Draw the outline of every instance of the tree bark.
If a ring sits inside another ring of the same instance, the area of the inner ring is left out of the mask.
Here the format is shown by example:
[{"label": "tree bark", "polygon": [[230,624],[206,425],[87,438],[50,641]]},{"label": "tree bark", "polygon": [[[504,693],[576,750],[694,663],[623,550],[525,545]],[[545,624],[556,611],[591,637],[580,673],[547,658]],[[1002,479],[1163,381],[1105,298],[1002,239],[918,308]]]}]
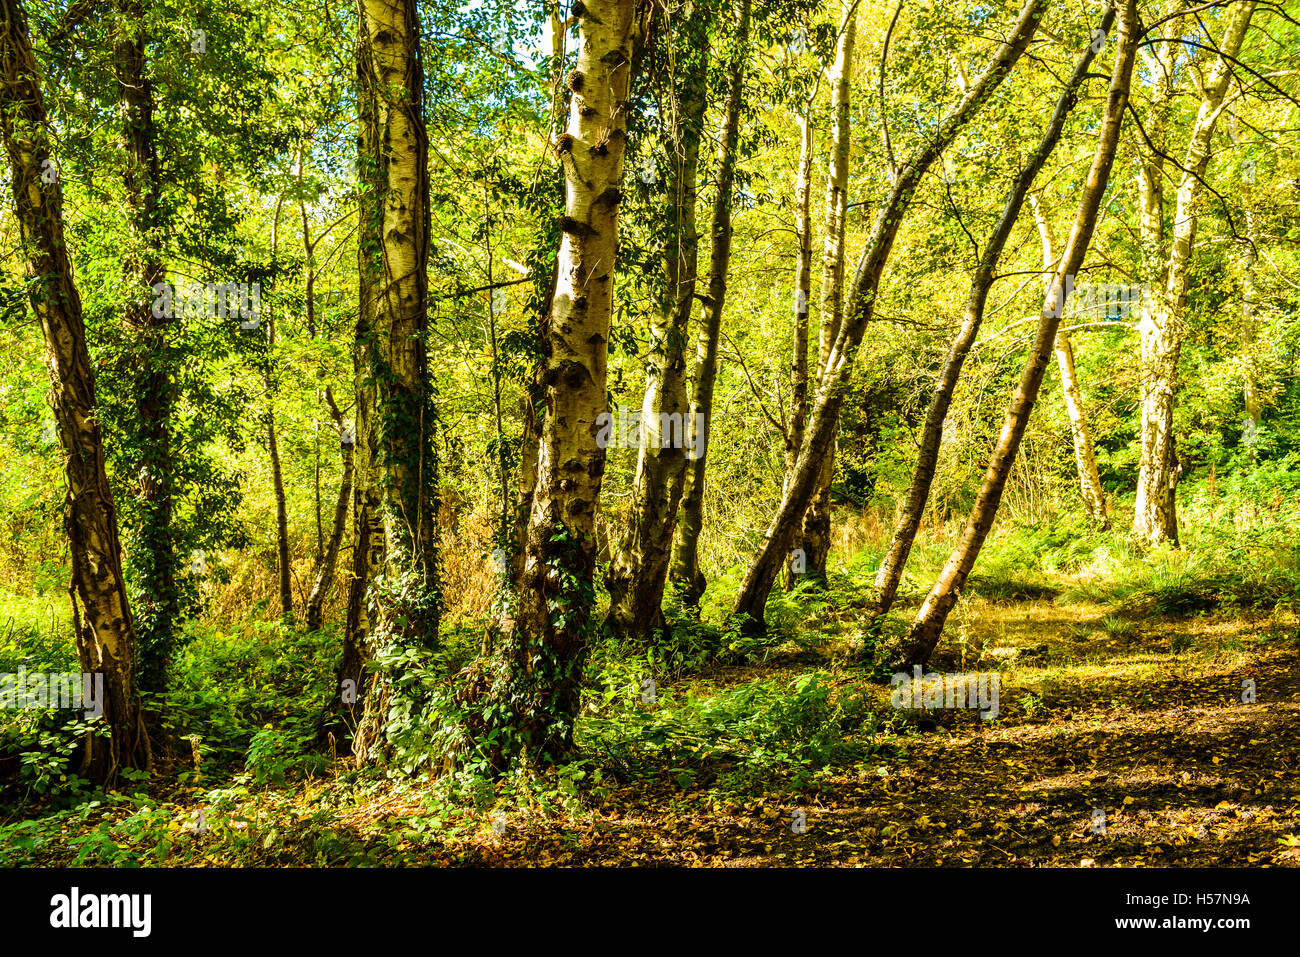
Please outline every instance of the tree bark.
[{"label": "tree bark", "polygon": [[849,382],[853,358],[873,314],[877,290],[903,216],[924,173],[1007,75],[1024,51],[1037,28],[1044,8],[1042,0],[1026,0],[1009,38],[999,48],[984,71],[954,108],[941,119],[933,136],[908,159],[899,170],[883,208],[878,213],[858,264],[844,318],[821,378],[793,480],[788,484],[780,505],[747,572],[733,606],[733,613],[743,619],[748,629],[765,628],[764,609],[776,577],[786,560],[802,517],[809,504],[833,436]]},{"label": "tree bark", "polygon": [[923,664],[927,662],[992,525],[1045,373],[1065,304],[1065,278],[1076,274],[1084,261],[1110,175],[1129,94],[1129,88],[1140,30],[1135,0],[1122,0],[1118,11],[1119,35],[1109,90],[1095,153],[1061,261],[1055,268],[1050,288],[1045,297],[1036,337],[1007,413],[975,504],[958,547],[954,550],[919,610],[908,637],[894,663]]},{"label": "tree bark", "polygon": [[124,584],[116,511],[106,475],[104,451],[81,304],[68,256],[62,221],[63,198],[24,8],[17,0],[0,0],[0,123],[11,168],[15,215],[20,228],[31,306],[43,329],[51,385],[50,400],[58,427],[68,485],[65,503],[65,521],[72,567],[70,592],[77,649],[83,673],[103,675],[103,719],[110,733],[89,732],[78,773],[96,782],[112,785],[120,768],[151,769],[151,751],[136,683],[137,647],[131,611]]},{"label": "tree bark", "polygon": [[[1185,337],[1185,313],[1189,268],[1199,214],[1195,207],[1202,189],[1201,183],[1209,163],[1211,140],[1233,72],[1232,61],[1240,50],[1256,4],[1249,0],[1234,5],[1219,48],[1220,53],[1205,83],[1178,184],[1173,221],[1173,233],[1156,301],[1144,308],[1140,324],[1142,397],[1141,452],[1133,526],[1136,537],[1152,547],[1166,541],[1177,546],[1176,490],[1180,471],[1173,449],[1173,416],[1182,343]],[[1151,189],[1143,199],[1146,216],[1164,215],[1159,193]]]},{"label": "tree bark", "polygon": [[[832,74],[832,103],[833,131],[826,191],[824,244],[822,261],[819,348],[817,363],[817,379],[821,380],[842,323],[845,261],[845,238],[851,140],[850,101],[855,35],[856,0],[843,0],[843,18]],[[824,456],[811,502],[803,517],[800,539],[806,576],[812,581],[824,584],[830,544],[831,520],[831,495],[834,473],[835,441],[833,435]]]},{"label": "tree bark", "polygon": [[[1091,45],[1084,50],[1056,103],[1055,108],[1040,141],[1013,182],[996,223],[975,270],[961,328],[952,343],[927,412],[914,473],[895,532],[875,579],[875,617],[890,611],[927,504],[943,439],[943,433],[956,385],[979,332],[998,263],[1036,177],[1055,148],[1096,54]],[[1114,18],[1113,10],[1107,10],[1099,28],[1108,33]]]},{"label": "tree bark", "polygon": [[122,118],[123,177],[131,243],[123,261],[131,292],[124,306],[124,322],[133,344],[133,355],[126,361],[134,413],[124,425],[131,433],[124,444],[132,452],[126,473],[134,478],[134,508],[124,518],[136,634],[140,655],[138,680],[143,693],[162,693],[174,645],[174,635],[181,612],[176,577],[175,535],[172,526],[175,480],[170,424],[175,398],[175,384],[165,356],[171,318],[152,315],[153,286],[164,278],[161,245],[166,224],[160,201],[161,181],[156,137],[154,92],[147,65],[143,4],[138,0],[114,0],[116,36],[114,69]]},{"label": "tree bark", "polygon": [[334,579],[338,556],[345,531],[353,480],[355,440],[347,432],[346,424],[328,387],[325,392],[326,401],[340,438],[342,473],[339,490],[336,500],[330,534],[316,564],[313,576],[313,585],[307,601],[305,614],[307,629],[314,631],[322,626],[324,600]]},{"label": "tree bark", "polygon": [[[816,95],[816,86],[805,109],[797,118],[800,130],[800,156],[795,189],[795,229],[798,245],[796,256],[793,306],[791,374],[790,378],[791,400],[788,425],[785,431],[783,493],[793,477],[798,454],[804,435],[809,406],[808,337],[808,306],[811,290],[812,240],[810,226],[810,192],[811,170],[814,147],[813,106]],[[785,569],[785,588],[794,588],[796,574],[788,562]]]},{"label": "tree bark", "polygon": [[515,627],[502,635],[507,667],[489,693],[496,701],[488,721],[501,733],[498,761],[525,750],[527,763],[551,763],[570,751],[594,600],[595,539],[594,520],[605,464],[605,450],[597,440],[600,416],[606,409],[607,352],[617,240],[617,222],[631,83],[634,0],[595,0],[578,11],[580,42],[577,65],[568,78],[573,93],[568,128],[556,141],[567,187],[558,260],[558,278],[546,335],[538,464],[526,537]]},{"label": "tree bark", "polygon": [[[434,417],[426,353],[427,279],[430,227],[427,132],[423,115],[423,73],[420,46],[420,24],[417,0],[359,0],[358,99],[363,103],[360,157],[367,183],[358,236],[362,374],[375,385],[367,425],[371,447],[368,521],[382,521],[382,544],[370,538],[371,562],[382,557],[382,575],[373,578],[368,592],[371,658],[414,648],[433,648],[437,644],[441,602],[437,584],[437,461],[433,445]],[[389,667],[383,660],[365,697],[365,712],[352,746],[358,765],[387,755],[390,705],[397,688]]]},{"label": "tree bark", "polygon": [[678,48],[673,62],[686,73],[679,98],[670,112],[679,119],[665,142],[669,155],[670,234],[664,257],[666,287],[664,301],[651,322],[638,456],[628,528],[613,556],[607,581],[610,597],[606,628],[643,643],[665,628],[662,603],[685,476],[689,418],[685,354],[696,285],[699,240],[696,219],[699,148],[707,102],[708,40],[707,14],[701,9],[685,19],[682,35],[669,40]]},{"label": "tree bark", "polygon": [[1259,330],[1257,307],[1256,273],[1257,257],[1256,249],[1257,233],[1254,211],[1248,200],[1244,214],[1246,226],[1245,239],[1241,250],[1242,286],[1242,316],[1241,351],[1244,362],[1243,377],[1243,401],[1246,414],[1253,427],[1258,427],[1262,419],[1262,402],[1259,393],[1259,371],[1256,353]]},{"label": "tree bark", "polygon": [[[1082,393],[1078,380],[1073,349],[1067,332],[1062,330],[1057,333],[1055,349],[1070,427],[1081,494],[1088,516],[1104,529],[1109,526],[1104,494],[1097,469],[1093,439],[1083,406]],[[1054,235],[1038,197],[1034,195],[1030,200],[1042,244],[1045,293],[1049,291],[1057,260]]]},{"label": "tree bark", "polygon": [[693,388],[690,409],[691,445],[697,456],[687,463],[687,473],[670,576],[678,590],[684,607],[696,609],[708,583],[699,567],[699,541],[703,526],[703,505],[720,335],[727,290],[732,241],[732,207],[745,73],[748,61],[751,8],[750,0],[740,0],[732,59],[729,65],[728,90],[719,145],[715,197],[711,215],[710,275],[702,310],[702,321],[697,338]]}]

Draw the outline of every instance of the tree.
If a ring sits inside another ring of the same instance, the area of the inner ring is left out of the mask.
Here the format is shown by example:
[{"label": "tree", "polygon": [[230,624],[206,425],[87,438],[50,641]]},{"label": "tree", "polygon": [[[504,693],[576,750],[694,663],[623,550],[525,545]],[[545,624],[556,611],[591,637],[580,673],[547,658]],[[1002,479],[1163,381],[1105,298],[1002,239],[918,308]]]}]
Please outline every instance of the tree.
[{"label": "tree", "polygon": [[409,719],[416,704],[398,695],[395,674],[407,667],[412,655],[437,646],[441,606],[437,568],[437,460],[433,442],[435,413],[426,356],[429,237],[428,137],[423,114],[423,81],[419,14],[415,0],[361,0],[356,68],[362,125],[358,161],[365,184],[359,230],[358,394],[371,399],[359,414],[358,434],[366,434],[367,497],[365,521],[382,520],[382,535],[371,525],[365,541],[371,583],[367,594],[370,656],[379,667],[366,695],[364,716],[352,746],[359,764],[379,754],[392,739],[394,712]]},{"label": "tree", "polygon": [[615,552],[607,579],[610,603],[606,626],[643,642],[664,627],[662,602],[686,471],[687,428],[692,428],[688,408],[685,349],[696,289],[698,238],[696,222],[697,170],[708,88],[710,12],[704,5],[687,15],[678,30],[666,29],[660,42],[671,47],[674,76],[668,77],[671,101],[659,110],[671,120],[663,142],[667,153],[669,218],[664,255],[664,286],[660,307],[653,312],[646,369],[646,388],[640,416],[639,450],[632,491],[632,510],[623,538]]},{"label": "tree", "polygon": [[1099,131],[1097,145],[1067,241],[1044,300],[1036,334],[977,497],[961,539],[927,595],[902,646],[895,655],[895,665],[923,664],[928,660],[993,523],[1008,478],[1039,391],[1065,305],[1066,278],[1076,275],[1086,256],[1109,179],[1128,102],[1130,78],[1141,33],[1134,0],[1123,0],[1118,9],[1118,38],[1106,104]]},{"label": "tree", "polygon": [[[851,136],[850,103],[857,7],[857,0],[843,0],[843,19],[837,42],[835,60],[830,72],[832,129],[824,215],[824,245],[822,257],[819,347],[815,376],[821,381],[843,320],[843,293]],[[834,472],[835,443],[833,435],[826,449],[812,500],[803,517],[800,541],[807,575],[815,581],[824,583],[830,544],[831,516],[831,495]]]},{"label": "tree", "polygon": [[[917,461],[896,530],[876,576],[876,615],[884,615],[892,606],[930,494],[943,437],[943,433],[957,383],[981,327],[999,261],[1035,179],[1055,149],[1097,52],[1090,43],[1081,55],[1063,89],[1041,139],[1011,185],[1000,216],[984,248],[973,275],[962,325],[951,345],[926,414]],[[1099,27],[1103,34],[1109,31],[1114,14],[1108,10]]]},{"label": "tree", "polygon": [[568,126],[554,144],[564,171],[566,191],[554,297],[543,336],[542,402],[536,473],[523,552],[517,615],[502,641],[506,664],[488,694],[494,705],[491,723],[510,742],[502,750],[526,750],[530,762],[555,761],[571,748],[573,721],[578,709],[582,668],[591,627],[595,562],[594,520],[605,463],[605,450],[597,440],[600,415],[606,411],[606,369],[623,161],[632,80],[634,0],[595,0],[576,12],[580,39],[576,67],[567,77],[572,96]]},{"label": "tree", "polygon": [[164,278],[160,241],[166,230],[155,119],[154,89],[147,62],[145,9],[141,0],[114,0],[116,40],[114,64],[122,121],[123,176],[131,247],[124,264],[132,288],[124,310],[126,333],[134,345],[131,367],[134,407],[127,424],[132,434],[125,444],[131,452],[139,527],[132,530],[131,565],[135,580],[135,621],[140,647],[140,685],[145,692],[162,692],[181,612],[173,525],[175,470],[171,433],[176,391],[168,346],[172,317],[153,315],[154,285]]},{"label": "tree", "polygon": [[67,483],[65,523],[72,565],[71,598],[78,655],[85,674],[103,674],[105,700],[103,717],[110,734],[89,732],[79,773],[97,782],[112,784],[122,768],[151,770],[151,750],[136,682],[137,642],[123,576],[116,513],[106,474],[103,442],[81,308],[63,231],[63,195],[36,66],[23,5],[15,0],[0,0],[0,123],[11,168],[14,202],[27,264],[28,297],[44,333],[51,386],[50,397],[63,450]]},{"label": "tree", "polygon": [[[1081,493],[1087,515],[1104,528],[1109,524],[1104,493],[1097,468],[1093,437],[1083,406],[1081,389],[1078,379],[1073,348],[1067,330],[1062,329],[1057,332],[1055,349],[1067,413],[1069,420]],[[1045,290],[1049,288],[1057,260],[1054,234],[1036,193],[1030,199],[1042,246]]]},{"label": "tree", "polygon": [[1000,45],[983,73],[938,123],[933,134],[897,170],[887,200],[879,211],[859,261],[841,327],[831,348],[799,454],[794,479],[788,483],[778,509],[743,580],[733,606],[733,613],[744,618],[749,628],[764,628],[764,607],[776,577],[785,562],[801,518],[809,504],[831,443],[848,386],[853,358],[871,319],[880,280],[908,205],[920,178],[1010,71],[1036,31],[1044,8],[1039,0],[1026,0],[1008,40]]},{"label": "tree", "polygon": [[703,526],[703,505],[720,339],[732,250],[732,209],[746,68],[748,63],[751,8],[750,0],[740,0],[727,77],[727,95],[719,141],[714,203],[711,214],[710,272],[697,339],[690,413],[690,446],[696,454],[687,464],[686,482],[672,564],[672,578],[686,608],[697,608],[707,584],[699,567],[699,541]]},{"label": "tree", "polygon": [[[1199,213],[1196,207],[1212,154],[1211,141],[1233,73],[1233,67],[1256,5],[1252,0],[1233,4],[1218,50],[1218,55],[1205,80],[1198,111],[1180,169],[1173,213],[1173,234],[1166,247],[1164,202],[1162,188],[1166,159],[1159,146],[1149,145],[1141,176],[1142,198],[1142,242],[1158,295],[1143,305],[1139,331],[1141,338],[1142,396],[1141,454],[1133,526],[1135,534],[1150,546],[1166,541],[1178,545],[1176,491],[1180,470],[1174,448],[1173,416],[1182,346],[1185,336],[1185,310],[1191,261]],[[1151,109],[1157,116],[1151,126],[1161,133],[1172,92],[1172,53],[1166,44],[1157,58]]]}]

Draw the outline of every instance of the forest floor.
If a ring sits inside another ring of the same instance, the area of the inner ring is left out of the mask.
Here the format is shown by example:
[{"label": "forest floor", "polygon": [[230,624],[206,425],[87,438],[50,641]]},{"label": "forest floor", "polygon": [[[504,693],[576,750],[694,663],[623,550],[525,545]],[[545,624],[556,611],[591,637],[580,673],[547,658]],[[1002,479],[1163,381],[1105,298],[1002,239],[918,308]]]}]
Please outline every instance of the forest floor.
[{"label": "forest floor", "polygon": [[[582,782],[557,799],[555,789],[495,788],[479,779],[487,793],[448,795],[445,782],[333,769],[280,785],[212,789],[193,780],[130,806],[69,815],[27,860],[32,863],[313,866],[600,866],[756,867],[771,866],[1300,866],[1300,629],[1293,611],[1203,613],[1195,616],[1115,615],[1107,605],[1043,600],[996,603],[975,599],[962,612],[957,643],[945,641],[929,671],[998,673],[998,714],[986,722],[974,710],[901,711],[892,707],[890,685],[867,681],[832,619],[805,623],[814,640],[780,646],[757,664],[719,666],[662,687],[666,701],[707,701],[758,685],[780,700],[810,674],[823,676],[832,697],[856,694],[870,709],[853,759],[824,762],[812,774],[751,774],[739,784],[723,764],[669,758],[627,766],[594,754]],[[200,833],[185,824],[202,810],[213,827]],[[1242,702],[1251,681],[1256,701]]]},{"label": "forest floor", "polygon": [[[714,807],[665,782],[635,782],[618,791],[580,828],[520,820],[495,841],[479,842],[466,862],[488,865],[527,865],[536,863],[705,866],[1241,866],[1300,865],[1300,652],[1293,643],[1275,644],[1277,617],[1217,616],[1144,620],[1126,634],[1112,637],[1100,628],[1106,609],[1035,603],[983,606],[968,630],[996,637],[998,651],[1018,653],[999,657],[1002,709],[996,722],[981,722],[975,712],[938,714],[933,729],[895,739],[889,754],[823,780],[816,794],[766,794],[739,805]],[[1256,703],[1243,704],[1243,681],[1254,681]],[[802,809],[806,830],[796,834],[791,813]]]}]

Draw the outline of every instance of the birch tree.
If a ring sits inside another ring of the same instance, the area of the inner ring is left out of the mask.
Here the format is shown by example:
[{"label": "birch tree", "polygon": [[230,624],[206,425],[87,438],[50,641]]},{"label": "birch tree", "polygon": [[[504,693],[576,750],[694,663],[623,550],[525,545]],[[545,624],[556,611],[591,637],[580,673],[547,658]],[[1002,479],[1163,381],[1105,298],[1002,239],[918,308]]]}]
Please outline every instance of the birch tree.
[{"label": "birch tree", "polygon": [[907,638],[895,656],[894,665],[924,664],[930,657],[994,521],[1003,492],[1040,389],[1065,305],[1066,278],[1074,276],[1083,265],[1109,179],[1127,106],[1132,71],[1141,31],[1134,0],[1123,0],[1118,6],[1118,36],[1106,104],[1100,125],[1097,144],[1060,262],[1056,265],[1050,287],[1045,296],[1034,342],[1005,416],[1004,423],[961,540],[948,559],[919,610]]},{"label": "birch tree", "polygon": [[973,82],[959,102],[944,115],[929,138],[897,170],[889,195],[876,217],[857,267],[840,330],[829,352],[800,452],[793,480],[786,487],[780,505],[745,576],[733,606],[733,613],[746,621],[749,628],[763,628],[765,603],[781,567],[786,563],[801,520],[813,496],[847,390],[854,356],[873,314],[877,291],[904,213],[922,176],[1018,61],[1038,27],[1044,8],[1042,0],[1026,0],[1006,42],[1000,44],[983,73]]},{"label": "birch tree", "polygon": [[686,347],[695,295],[699,238],[696,225],[697,173],[701,135],[707,103],[710,30],[708,8],[702,4],[660,41],[672,51],[668,95],[674,100],[663,110],[671,119],[665,142],[667,148],[669,219],[664,261],[665,290],[650,329],[644,398],[640,416],[639,451],[632,489],[632,508],[627,530],[613,557],[607,581],[611,601],[606,626],[622,634],[644,641],[664,627],[662,604],[686,470],[687,429],[691,428],[687,394]]},{"label": "birch tree", "polygon": [[49,396],[57,426],[66,475],[65,520],[71,566],[72,621],[82,673],[103,675],[105,732],[97,728],[87,734],[79,774],[110,786],[123,768],[151,770],[151,750],[136,682],[137,641],[123,576],[116,510],[107,479],[94,376],[87,347],[81,300],[74,279],[63,228],[63,191],[23,5],[17,0],[0,0],[0,125],[10,165],[15,214],[20,230],[30,304],[44,335],[51,388]]},{"label": "birch tree", "polygon": [[[1058,330],[1055,350],[1070,427],[1080,490],[1086,511],[1090,518],[1104,528],[1109,524],[1104,495],[1096,462],[1094,441],[1083,405],[1082,392],[1078,379],[1073,348],[1067,330]],[[1055,237],[1050,222],[1036,193],[1030,199],[1042,246],[1045,293],[1049,288],[1057,260]]]},{"label": "birch tree", "polygon": [[567,79],[572,94],[568,126],[553,144],[563,169],[566,189],[555,292],[544,334],[537,468],[523,550],[517,614],[502,636],[505,665],[490,691],[491,723],[513,742],[502,751],[526,751],[529,762],[554,761],[570,749],[594,599],[595,540],[594,521],[605,464],[605,450],[597,440],[600,414],[607,412],[606,377],[618,215],[632,75],[634,0],[597,0],[574,9],[579,31],[578,63]]},{"label": "birch tree", "polygon": [[699,568],[699,541],[703,526],[703,505],[719,345],[732,251],[732,207],[745,77],[748,62],[751,7],[750,0],[740,0],[735,34],[728,67],[728,89],[718,150],[718,162],[710,229],[710,272],[697,339],[690,413],[691,447],[697,455],[688,461],[685,489],[680,511],[678,533],[673,554],[671,576],[686,607],[697,607],[707,585]]},{"label": "birch tree", "polygon": [[[844,0],[842,25],[837,42],[835,60],[830,73],[832,129],[824,215],[824,243],[822,256],[819,346],[816,368],[817,381],[821,380],[843,320],[843,296],[851,134],[850,114],[857,0]],[[831,513],[831,494],[834,472],[835,442],[833,434],[825,451],[812,500],[803,517],[800,539],[806,573],[813,581],[824,582],[830,545]]]},{"label": "birch tree", "polygon": [[[359,6],[358,91],[362,120],[359,148],[364,186],[359,236],[360,309],[358,326],[359,396],[365,395],[366,469],[366,540],[356,546],[366,549],[371,581],[367,595],[368,649],[378,668],[366,695],[365,712],[352,747],[359,764],[368,760],[372,744],[382,754],[398,722],[413,720],[410,709],[419,706],[396,694],[396,676],[413,654],[437,646],[441,604],[437,580],[437,460],[433,445],[434,411],[426,355],[429,236],[428,138],[423,113],[423,76],[418,5],[414,0],[361,0]],[[373,524],[378,516],[383,534]]]},{"label": "birch tree", "polygon": [[[1165,207],[1160,185],[1167,165],[1157,146],[1151,149],[1143,169],[1141,184],[1143,241],[1157,294],[1143,305],[1139,329],[1141,340],[1141,453],[1133,527],[1135,535],[1151,546],[1167,541],[1178,545],[1176,493],[1180,470],[1174,450],[1173,420],[1182,345],[1187,333],[1185,314],[1190,267],[1200,212],[1198,208],[1204,177],[1212,156],[1211,142],[1233,74],[1233,67],[1257,4],[1251,0],[1232,4],[1217,55],[1204,81],[1198,111],[1177,179],[1171,234],[1166,250],[1164,231]],[[1167,111],[1172,64],[1162,63],[1152,104],[1152,110]]]},{"label": "birch tree", "polygon": [[[975,268],[961,326],[950,347],[925,418],[916,465],[896,528],[875,580],[875,615],[882,615],[891,609],[928,500],[943,439],[944,423],[948,416],[956,386],[982,324],[987,300],[996,277],[995,271],[1035,180],[1054,151],[1096,54],[1093,44],[1086,46],[1060,95],[1042,137],[1013,182],[996,223]],[[1114,18],[1113,9],[1107,11],[1098,29],[1108,33]]]}]

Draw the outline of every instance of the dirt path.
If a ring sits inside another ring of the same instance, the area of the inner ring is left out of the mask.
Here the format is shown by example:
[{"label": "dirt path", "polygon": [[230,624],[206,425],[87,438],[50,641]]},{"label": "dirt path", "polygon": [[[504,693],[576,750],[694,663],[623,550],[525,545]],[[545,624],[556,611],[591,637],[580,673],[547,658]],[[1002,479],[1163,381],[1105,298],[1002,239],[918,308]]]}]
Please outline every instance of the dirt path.
[{"label": "dirt path", "polygon": [[[1219,617],[1105,626],[1100,609],[1033,604],[985,608],[968,627],[986,647],[976,666],[1001,672],[1000,720],[984,725],[973,712],[940,713],[935,731],[891,738],[892,748],[846,775],[832,777],[813,795],[770,794],[738,806],[712,806],[700,794],[641,783],[618,790],[582,824],[516,820],[504,835],[466,849],[463,862],[484,865],[760,866],[783,865],[851,866],[960,865],[1049,866],[1294,866],[1300,863],[1300,657],[1292,621]],[[1254,681],[1256,703],[1242,703],[1245,680]],[[803,811],[806,831],[794,834],[795,811]],[[934,670],[959,670],[960,661],[940,660]],[[1007,648],[1023,652],[1006,660]]]}]

